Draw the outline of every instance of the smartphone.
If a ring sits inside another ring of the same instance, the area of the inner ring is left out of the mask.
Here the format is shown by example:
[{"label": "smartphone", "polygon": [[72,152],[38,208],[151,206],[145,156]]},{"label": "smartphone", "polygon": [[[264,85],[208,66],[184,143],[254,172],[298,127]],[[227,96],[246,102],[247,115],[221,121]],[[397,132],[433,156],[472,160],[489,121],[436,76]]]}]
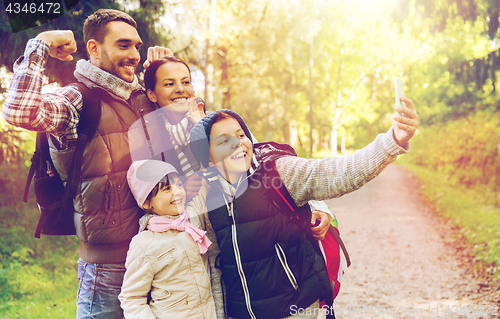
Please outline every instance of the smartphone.
[{"label": "smartphone", "polygon": [[203,99],[199,97],[196,97],[196,104],[202,103],[204,104],[203,109],[203,110],[206,115],[206,106]]},{"label": "smartphone", "polygon": [[[401,106],[402,107],[406,106],[400,100],[401,97],[404,97],[403,90],[403,83],[401,79],[397,78],[395,80],[395,107]],[[404,115],[400,113],[401,116],[405,116]]]}]

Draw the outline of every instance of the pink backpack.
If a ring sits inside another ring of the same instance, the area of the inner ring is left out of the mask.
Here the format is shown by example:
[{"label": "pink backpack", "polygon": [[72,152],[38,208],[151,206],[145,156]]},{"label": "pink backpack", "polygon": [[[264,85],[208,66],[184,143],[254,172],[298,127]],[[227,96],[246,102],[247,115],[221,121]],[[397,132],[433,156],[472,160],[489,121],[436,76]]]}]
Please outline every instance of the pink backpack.
[{"label": "pink backpack", "polygon": [[347,267],[349,267],[351,263],[350,258],[340,235],[338,228],[338,223],[336,219],[333,219],[329,229],[324,239],[319,242],[322,253],[326,263],[326,267],[333,290],[333,299],[335,299],[340,290],[342,275],[344,273],[341,260],[340,251],[341,249],[346,259]]}]

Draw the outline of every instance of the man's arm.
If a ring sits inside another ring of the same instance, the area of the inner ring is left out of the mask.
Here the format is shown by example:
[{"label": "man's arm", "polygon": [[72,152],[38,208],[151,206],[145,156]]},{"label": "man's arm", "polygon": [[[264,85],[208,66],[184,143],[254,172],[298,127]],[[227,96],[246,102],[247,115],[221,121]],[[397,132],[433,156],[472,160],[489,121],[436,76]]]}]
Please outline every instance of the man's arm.
[{"label": "man's arm", "polygon": [[[76,88],[68,87],[61,88],[50,94],[41,94],[41,90],[43,82],[43,72],[45,68],[46,61],[52,49],[46,42],[40,39],[30,39],[27,44],[24,55],[19,58],[14,65],[14,75],[9,87],[7,97],[3,107],[3,116],[6,120],[10,124],[34,131],[44,131],[60,136],[77,125],[79,118],[78,110],[80,110],[82,105],[82,99],[81,94]],[[76,139],[76,136],[68,136],[69,139]],[[54,55],[61,55],[56,49]]]}]

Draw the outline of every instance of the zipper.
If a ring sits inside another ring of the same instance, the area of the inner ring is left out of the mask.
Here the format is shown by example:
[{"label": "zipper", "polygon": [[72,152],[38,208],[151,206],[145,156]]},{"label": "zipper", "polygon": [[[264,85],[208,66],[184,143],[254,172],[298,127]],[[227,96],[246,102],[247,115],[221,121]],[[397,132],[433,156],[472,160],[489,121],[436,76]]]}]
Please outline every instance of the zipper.
[{"label": "zipper", "polygon": [[160,298],[153,299],[152,297],[151,303],[155,303],[156,302],[165,300],[165,299],[170,297],[171,296],[171,292],[165,289],[162,292],[162,296],[158,297]]},{"label": "zipper", "polygon": [[176,307],[178,305],[183,304],[188,305],[188,297],[187,295],[176,301],[171,304],[167,305],[162,308],[165,310],[170,309]]},{"label": "zipper", "polygon": [[107,204],[106,202],[107,207],[106,207],[109,211],[111,208],[111,184],[109,180],[107,180],[106,183],[105,188],[105,192],[107,196]]},{"label": "zipper", "polygon": [[286,256],[281,246],[277,243],[275,245],[276,252],[282,266],[291,284],[296,291],[299,291],[299,287],[296,280],[294,275],[289,266],[286,259]]},{"label": "zipper", "polygon": [[228,203],[225,195],[223,193],[223,197],[227,207],[229,216],[231,218],[231,222],[232,242],[238,271],[243,289],[247,310],[249,314],[252,319],[256,319],[256,317],[252,310],[251,303],[248,286],[244,272],[242,267],[241,256],[238,245],[237,238],[237,233],[233,210],[233,202]]},{"label": "zipper", "polygon": [[46,174],[50,177],[54,177],[55,173],[54,175],[53,169],[48,159],[46,162],[47,171],[46,169]]},{"label": "zipper", "polygon": [[146,141],[148,147],[150,152],[151,158],[154,158],[155,155],[153,149],[152,143],[150,139],[150,136],[148,131],[146,122],[144,118],[144,109],[141,108],[138,112],[140,116],[139,115],[142,124],[144,133],[145,133]]},{"label": "zipper", "polygon": [[161,259],[162,258],[168,254],[169,254],[170,259],[171,258],[173,258],[172,252],[174,251],[175,247],[173,247],[164,252],[160,254],[157,258],[157,259]]}]

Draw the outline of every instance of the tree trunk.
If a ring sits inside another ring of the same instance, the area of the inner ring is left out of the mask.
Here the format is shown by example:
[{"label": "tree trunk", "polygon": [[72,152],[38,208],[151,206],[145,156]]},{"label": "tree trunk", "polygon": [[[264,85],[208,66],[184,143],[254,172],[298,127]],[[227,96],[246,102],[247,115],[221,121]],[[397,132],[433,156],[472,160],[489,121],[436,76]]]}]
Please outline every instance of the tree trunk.
[{"label": "tree trunk", "polygon": [[337,82],[337,93],[335,111],[334,117],[334,121],[331,132],[332,135],[331,140],[331,149],[334,155],[338,154],[337,153],[337,147],[338,143],[337,136],[338,136],[337,131],[340,126],[340,118],[342,111],[341,91],[342,83],[342,57],[339,62],[339,68]]},{"label": "tree trunk", "polygon": [[[370,101],[370,108],[374,110],[374,106],[376,99],[376,74],[373,74],[371,78],[371,82]],[[366,144],[369,144],[372,140],[372,123],[368,122],[367,127],[367,137]]]},{"label": "tree trunk", "polygon": [[219,88],[224,90],[222,98],[222,109],[231,109],[231,84],[229,80],[229,67],[227,57],[227,48],[219,48],[219,54],[221,58],[221,65],[220,67],[221,71],[221,75]]},{"label": "tree trunk", "polygon": [[209,33],[207,37],[206,44],[206,61],[205,72],[206,70],[205,79],[205,105],[207,110],[213,110],[213,88],[212,90],[214,79],[214,69],[213,65],[214,51],[215,18],[216,8],[216,0],[210,0],[210,15],[208,19],[208,25]]},{"label": "tree trunk", "polygon": [[333,155],[335,155],[337,154],[338,140],[337,132],[337,128],[334,124],[330,133],[331,139],[330,143],[330,147],[333,153]]},{"label": "tree trunk", "polygon": [[312,157],[313,151],[313,80],[312,76],[313,66],[313,59],[312,40],[311,38],[309,45],[309,61],[308,65],[309,71],[309,90],[310,110],[309,119],[310,129],[309,133],[310,145],[309,156]]}]

